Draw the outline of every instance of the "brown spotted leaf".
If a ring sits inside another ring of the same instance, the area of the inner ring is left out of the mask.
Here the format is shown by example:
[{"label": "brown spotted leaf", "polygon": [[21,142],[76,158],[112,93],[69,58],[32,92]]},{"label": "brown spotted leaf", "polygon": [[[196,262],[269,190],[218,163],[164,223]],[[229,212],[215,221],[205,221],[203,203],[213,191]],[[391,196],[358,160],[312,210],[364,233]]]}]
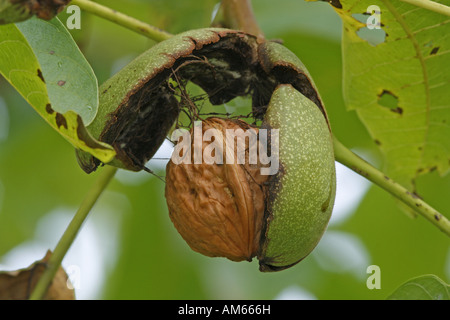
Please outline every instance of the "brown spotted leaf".
[{"label": "brown spotted leaf", "polygon": [[[450,18],[397,0],[334,0],[330,3],[343,20],[343,36],[342,40],[344,72],[344,97],[348,109],[355,110],[385,157],[385,172],[406,187],[413,189],[415,180],[419,175],[436,170],[442,175],[448,173],[450,166],[450,63]],[[445,5],[450,5],[450,0],[438,0]]]},{"label": "brown spotted leaf", "polygon": [[[85,124],[91,122],[96,115],[98,104],[97,84],[95,76],[87,63],[80,58],[81,52],[77,49],[67,47],[76,45],[61,22],[55,18],[49,22],[37,19],[33,19],[20,23],[20,27],[14,24],[0,26],[0,72],[25,99],[49,124],[78,149],[84,150],[105,163],[111,161],[115,154],[111,146],[94,139],[85,128]],[[43,37],[38,34],[42,31]]]},{"label": "brown spotted leaf", "polygon": [[[33,290],[46,268],[46,264],[51,255],[51,251],[48,251],[45,257],[41,260],[35,262],[27,268],[15,271],[5,272],[0,272],[0,300],[23,300],[28,299]],[[68,277],[62,267],[60,267],[55,276],[44,298],[47,300],[74,300],[75,298],[74,290],[68,281]]]}]

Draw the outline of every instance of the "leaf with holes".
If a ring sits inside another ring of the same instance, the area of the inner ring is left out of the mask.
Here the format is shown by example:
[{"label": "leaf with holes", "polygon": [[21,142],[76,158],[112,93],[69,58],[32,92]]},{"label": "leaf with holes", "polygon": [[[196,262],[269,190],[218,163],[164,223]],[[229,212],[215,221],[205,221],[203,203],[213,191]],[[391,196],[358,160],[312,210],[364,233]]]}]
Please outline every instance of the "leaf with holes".
[{"label": "leaf with holes", "polygon": [[390,300],[450,300],[450,286],[438,277],[434,275],[424,275],[410,280],[403,284],[392,293],[388,298]]},{"label": "leaf with holes", "polygon": [[93,138],[85,128],[85,124],[91,122],[96,114],[98,106],[97,80],[91,68],[76,45],[69,33],[57,18],[50,21],[45,21],[34,18],[16,25],[12,24],[0,26],[0,72],[5,78],[47,122],[77,148],[88,152],[105,163],[111,161],[115,154],[112,147]]},{"label": "leaf with holes", "polygon": [[[415,179],[421,174],[436,170],[443,176],[449,171],[450,163],[450,74],[450,18],[446,16],[395,0],[329,0],[331,4],[343,20],[343,32],[342,45],[343,51],[344,97],[348,110],[355,110],[385,157],[385,172],[406,187],[415,190]],[[450,5],[450,0],[439,0],[441,4]]]}]

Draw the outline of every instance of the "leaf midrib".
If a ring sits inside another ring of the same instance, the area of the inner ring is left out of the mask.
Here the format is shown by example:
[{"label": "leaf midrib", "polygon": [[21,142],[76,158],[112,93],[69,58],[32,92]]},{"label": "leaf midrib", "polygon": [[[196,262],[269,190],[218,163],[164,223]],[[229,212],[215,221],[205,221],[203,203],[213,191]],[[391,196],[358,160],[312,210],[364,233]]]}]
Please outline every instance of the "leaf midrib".
[{"label": "leaf midrib", "polygon": [[[381,0],[392,14],[397,21],[403,29],[406,34],[411,41],[415,51],[416,51],[416,57],[419,61],[421,66],[424,82],[424,86],[426,102],[426,116],[425,123],[426,129],[423,145],[424,147],[428,139],[429,133],[430,109],[431,104],[430,99],[430,94],[428,74],[423,55],[420,49],[420,46],[414,34],[406,22],[393,5],[392,5],[390,0]],[[419,167],[422,165],[424,156],[425,148],[423,147],[420,153]],[[418,176],[418,173],[416,171],[414,178],[415,180]]]}]

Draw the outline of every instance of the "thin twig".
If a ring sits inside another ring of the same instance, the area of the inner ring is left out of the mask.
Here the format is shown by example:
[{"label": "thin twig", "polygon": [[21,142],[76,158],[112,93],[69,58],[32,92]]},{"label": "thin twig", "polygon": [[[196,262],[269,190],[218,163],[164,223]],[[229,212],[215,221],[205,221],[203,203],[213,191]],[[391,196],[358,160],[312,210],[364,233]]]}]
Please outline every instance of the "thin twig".
[{"label": "thin twig", "polygon": [[416,6],[419,7],[444,15],[450,16],[450,7],[430,0],[400,0],[402,1]]},{"label": "thin twig", "polygon": [[450,236],[450,222],[447,218],[421,199],[415,194],[411,192],[399,184],[355,154],[335,138],[334,139],[334,150],[336,160],[354,171],[385,190],[413,209],[422,216],[449,236]]},{"label": "thin twig", "polygon": [[82,225],[92,208],[115,174],[118,168],[106,166],[100,173],[97,179],[87,194],[75,215],[56,246],[47,264],[47,268],[39,279],[30,297],[30,300],[34,300],[43,299],[63,259],[76,237]]}]

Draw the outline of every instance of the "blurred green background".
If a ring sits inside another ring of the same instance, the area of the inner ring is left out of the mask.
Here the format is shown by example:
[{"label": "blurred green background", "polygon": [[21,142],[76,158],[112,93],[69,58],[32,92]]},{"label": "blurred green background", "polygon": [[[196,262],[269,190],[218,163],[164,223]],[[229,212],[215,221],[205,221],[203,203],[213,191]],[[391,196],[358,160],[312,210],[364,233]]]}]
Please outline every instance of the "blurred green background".
[{"label": "blurred green background", "polygon": [[[432,273],[449,282],[450,278],[450,254],[448,238],[422,218],[411,219],[399,210],[394,198],[338,164],[338,194],[335,212],[326,234],[314,252],[297,266],[278,273],[263,274],[258,271],[257,261],[236,263],[222,258],[208,258],[191,251],[174,229],[169,219],[164,196],[164,183],[147,173],[119,172],[94,209],[62,264],[73,280],[78,299],[384,299],[399,285],[412,277]],[[9,270],[25,267],[44,256],[46,250],[54,247],[97,174],[86,175],[78,166],[73,148],[38,116],[4,79],[0,78],[0,268]],[[340,44],[341,20],[326,2],[308,3],[298,0],[253,0],[256,18],[268,39],[283,39],[285,45],[300,57],[314,78],[327,107],[334,134],[346,145],[378,167],[382,167],[382,158],[369,135],[354,113],[345,111],[341,88],[342,69]],[[144,37],[104,20],[83,12],[80,29],[71,31],[101,83],[154,43]],[[111,0],[99,2],[173,33],[209,26],[216,0]],[[448,216],[450,211],[450,177],[440,177],[434,172],[418,180],[418,192],[430,204]],[[369,290],[366,285],[368,265],[379,265],[381,272],[381,289]],[[154,159],[148,165],[159,174],[164,175],[164,159]],[[155,157],[167,159],[170,155],[169,148],[165,147]],[[68,16],[61,12],[59,17],[64,23]]]}]

